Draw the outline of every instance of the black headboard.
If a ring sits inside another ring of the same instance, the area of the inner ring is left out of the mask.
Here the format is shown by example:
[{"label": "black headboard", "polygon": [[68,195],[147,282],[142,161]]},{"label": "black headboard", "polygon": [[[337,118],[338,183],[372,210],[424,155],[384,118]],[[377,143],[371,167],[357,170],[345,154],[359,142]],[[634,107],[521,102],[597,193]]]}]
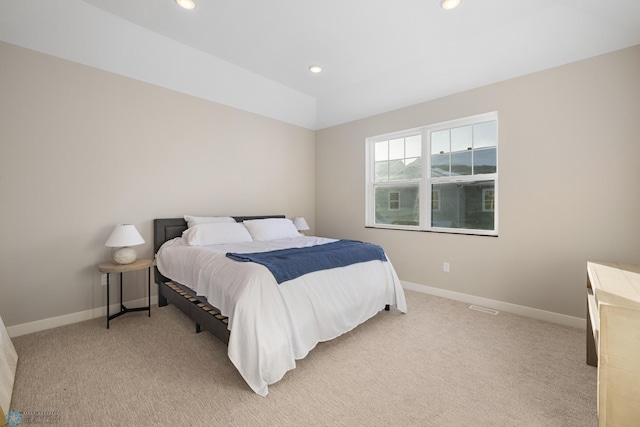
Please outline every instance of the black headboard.
[{"label": "black headboard", "polygon": [[166,219],[154,219],[154,255],[159,249],[163,243],[176,237],[180,237],[187,228],[187,224],[184,218],[170,218]]},{"label": "black headboard", "polygon": [[[181,237],[183,232],[187,229],[187,224],[184,218],[176,218],[154,219],[154,255],[158,251],[161,246],[167,241],[177,237]],[[275,218],[285,218],[285,215],[262,215],[258,216],[233,216],[237,223],[245,220]],[[156,266],[155,273],[156,282],[161,281],[167,281],[168,279],[161,275],[158,271]]]}]

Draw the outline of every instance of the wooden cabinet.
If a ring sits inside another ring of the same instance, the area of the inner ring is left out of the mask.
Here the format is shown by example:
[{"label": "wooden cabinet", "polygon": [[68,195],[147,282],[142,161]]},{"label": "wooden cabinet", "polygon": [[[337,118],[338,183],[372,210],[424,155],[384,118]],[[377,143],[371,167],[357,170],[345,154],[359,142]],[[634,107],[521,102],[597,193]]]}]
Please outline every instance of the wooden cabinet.
[{"label": "wooden cabinet", "polygon": [[0,316],[0,422],[5,423],[10,421],[7,417],[9,414],[10,406],[18,360],[18,356],[3,322]]},{"label": "wooden cabinet", "polygon": [[598,410],[599,426],[640,426],[640,265],[635,265],[607,262],[587,262],[588,281],[587,298],[588,304],[587,329],[587,363],[598,367]]}]

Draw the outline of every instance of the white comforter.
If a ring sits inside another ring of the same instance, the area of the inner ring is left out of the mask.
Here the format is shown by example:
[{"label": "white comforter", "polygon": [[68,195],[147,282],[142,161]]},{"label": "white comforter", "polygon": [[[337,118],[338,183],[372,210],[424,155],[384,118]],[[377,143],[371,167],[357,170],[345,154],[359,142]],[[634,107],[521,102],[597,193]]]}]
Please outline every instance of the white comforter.
[{"label": "white comforter", "polygon": [[279,381],[287,371],[295,368],[295,360],[303,358],[320,342],[330,340],[356,327],[383,309],[386,304],[394,305],[404,313],[407,309],[403,290],[391,262],[371,261],[334,269],[312,272],[295,279],[278,284],[268,269],[260,264],[234,261],[224,256],[228,252],[248,253],[328,243],[336,240],[309,236],[265,242],[256,242],[207,246],[189,246],[180,238],[167,241],[156,254],[158,269],[163,275],[191,288],[199,295],[203,295],[229,319],[230,337],[228,347],[228,356],[250,387],[259,395],[267,396],[268,385]]}]

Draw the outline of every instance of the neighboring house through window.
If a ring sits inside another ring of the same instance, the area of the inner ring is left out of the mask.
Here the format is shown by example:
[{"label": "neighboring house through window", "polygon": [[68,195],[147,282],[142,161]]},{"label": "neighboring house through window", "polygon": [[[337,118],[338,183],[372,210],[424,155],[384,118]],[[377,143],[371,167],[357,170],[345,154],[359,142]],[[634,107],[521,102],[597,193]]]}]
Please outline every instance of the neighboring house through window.
[{"label": "neighboring house through window", "polygon": [[484,114],[375,137],[367,138],[367,177],[366,200],[367,206],[366,225],[372,227],[435,231],[488,235],[497,235],[498,229],[497,225],[498,131],[498,112]]},{"label": "neighboring house through window", "polygon": [[431,191],[431,210],[432,212],[436,212],[440,211],[440,190],[436,189]]},{"label": "neighboring house through window", "polygon": [[485,188],[483,191],[482,201],[483,205],[483,212],[494,212],[495,210],[495,189]]},{"label": "neighboring house through window", "polygon": [[398,192],[389,192],[389,209],[392,210],[399,210],[400,208],[400,193]]}]

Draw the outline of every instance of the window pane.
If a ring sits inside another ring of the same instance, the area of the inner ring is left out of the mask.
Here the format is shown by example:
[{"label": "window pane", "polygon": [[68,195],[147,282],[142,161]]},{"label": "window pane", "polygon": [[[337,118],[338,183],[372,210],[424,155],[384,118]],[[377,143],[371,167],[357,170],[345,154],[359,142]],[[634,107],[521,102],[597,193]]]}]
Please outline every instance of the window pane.
[{"label": "window pane", "polygon": [[397,159],[401,159],[405,157],[404,150],[404,138],[398,138],[400,139],[389,140],[389,159],[392,160]]},{"label": "window pane", "polygon": [[451,152],[457,152],[469,150],[473,148],[472,126],[465,126],[463,127],[455,128],[451,129]]},{"label": "window pane", "polygon": [[[413,185],[386,187],[375,187],[375,220],[376,224],[419,225],[419,185]],[[397,198],[397,204],[390,208],[390,200]],[[394,192],[395,195],[391,196]]]},{"label": "window pane", "polygon": [[389,166],[389,180],[402,180],[406,179],[405,167],[404,160],[391,160],[388,162]]},{"label": "window pane", "polygon": [[449,168],[449,164],[450,156],[447,152],[447,154],[437,154],[431,156],[431,176],[433,177],[450,176]]},{"label": "window pane", "polygon": [[405,156],[408,158],[417,157],[421,157],[421,148],[422,140],[421,135],[415,135],[405,139]]},{"label": "window pane", "polygon": [[451,175],[472,175],[472,151],[463,151],[461,152],[451,152]]},{"label": "window pane", "polygon": [[383,181],[388,181],[389,168],[389,164],[386,160],[381,162],[376,162],[375,165],[375,180],[376,182]]},{"label": "window pane", "polygon": [[[495,184],[492,180],[461,183],[432,184],[432,195],[434,191],[439,192],[439,210],[432,209],[432,226],[439,227],[463,229],[494,230],[494,210],[485,210],[485,203],[488,195],[494,197]],[[492,201],[491,206],[496,202]]]},{"label": "window pane", "polygon": [[450,176],[450,142],[449,138],[450,134],[449,130],[431,132],[431,177]]},{"label": "window pane", "polygon": [[375,143],[375,156],[376,161],[375,170],[375,182],[394,180],[399,181],[410,179],[418,179],[422,176],[421,169],[421,135],[416,135],[406,138],[398,138],[386,141]]},{"label": "window pane", "polygon": [[375,150],[375,160],[376,162],[384,160],[388,160],[388,141],[382,141],[374,144]]},{"label": "window pane", "polygon": [[497,143],[497,121],[489,121],[491,122],[480,123],[473,126],[473,146],[476,150],[478,148],[489,147],[496,147]]},{"label": "window pane", "polygon": [[449,130],[431,132],[431,155],[440,154],[445,154],[450,152]]},{"label": "window pane", "polygon": [[405,159],[405,174],[407,179],[416,179],[421,178],[422,174],[421,173],[421,158],[413,158],[411,159]]},{"label": "window pane", "polygon": [[496,147],[491,147],[489,148],[483,148],[478,150],[474,150],[474,174],[483,174],[496,173],[497,169],[496,154]]}]

